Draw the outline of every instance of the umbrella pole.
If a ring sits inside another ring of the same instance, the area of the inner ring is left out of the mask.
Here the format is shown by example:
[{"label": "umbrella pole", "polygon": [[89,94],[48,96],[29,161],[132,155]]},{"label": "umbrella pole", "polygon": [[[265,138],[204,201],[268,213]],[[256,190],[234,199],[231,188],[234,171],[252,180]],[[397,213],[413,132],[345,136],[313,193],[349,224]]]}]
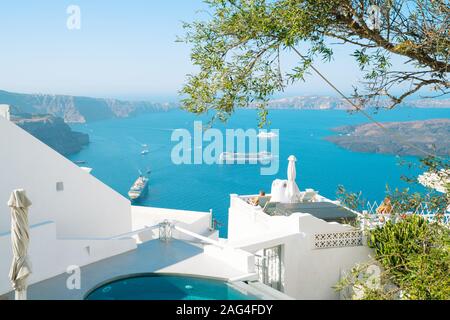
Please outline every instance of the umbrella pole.
[{"label": "umbrella pole", "polygon": [[16,290],[15,293],[15,300],[27,300],[27,291],[26,289],[24,290]]},{"label": "umbrella pole", "polygon": [[27,278],[31,272],[31,267],[27,259],[29,239],[28,209],[31,205],[31,201],[27,197],[25,191],[22,189],[15,189],[12,193],[8,202],[8,205],[11,209],[11,239],[13,255],[13,260],[10,270],[9,277],[15,290],[15,300],[27,300]]}]

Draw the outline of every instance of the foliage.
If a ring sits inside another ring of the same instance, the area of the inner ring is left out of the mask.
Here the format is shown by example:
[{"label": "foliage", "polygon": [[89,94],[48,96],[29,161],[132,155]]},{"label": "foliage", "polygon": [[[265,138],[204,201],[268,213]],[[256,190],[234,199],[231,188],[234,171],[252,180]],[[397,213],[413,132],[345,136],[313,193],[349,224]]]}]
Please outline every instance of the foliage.
[{"label": "foliage", "polygon": [[376,259],[392,275],[394,283],[403,289],[409,299],[450,299],[450,230],[443,225],[429,222],[419,215],[409,215],[397,222],[389,221],[382,226],[370,232],[368,245],[375,250]]},{"label": "foliage", "polygon": [[[349,286],[356,288],[352,298],[367,299],[450,299],[450,230],[448,225],[429,221],[419,214],[414,214],[423,202],[427,202],[429,210],[438,213],[445,213],[450,204],[448,190],[446,194],[430,189],[425,194],[417,192],[411,193],[409,189],[401,190],[393,190],[387,189],[388,196],[394,209],[393,215],[382,224],[374,229],[367,229],[369,247],[375,250],[374,260],[369,263],[355,266],[347,277],[342,280],[335,288],[342,291]],[[448,169],[448,163],[441,159],[431,158],[421,159],[420,166],[428,172],[440,172]],[[338,191],[342,198],[350,203],[357,203],[362,194],[348,193],[341,185]],[[375,278],[367,270],[377,265],[382,271]],[[373,285],[368,279],[377,279],[377,285]],[[410,182],[418,182],[413,179],[406,179]]]},{"label": "foliage", "polygon": [[358,264],[353,267],[348,274],[344,275],[340,282],[334,286],[334,289],[341,292],[344,299],[361,300],[397,300],[403,297],[401,289],[393,284],[391,276],[388,271],[382,269],[378,262],[375,260],[362,264]]},{"label": "foliage", "polygon": [[[348,275],[341,280],[335,287],[339,291],[344,290],[350,286],[353,288],[352,299],[377,300],[406,299],[423,300],[450,300],[450,231],[446,226],[436,223],[429,222],[419,215],[409,215],[397,221],[392,220],[374,230],[369,230],[369,238],[368,245],[375,250],[374,260],[368,263],[355,266]],[[375,274],[373,270],[382,270]]]},{"label": "foliage", "polygon": [[336,194],[338,199],[342,205],[348,208],[353,210],[357,210],[364,206],[364,201],[362,197],[362,192],[356,193],[348,192],[343,185],[339,185]]},{"label": "foliage", "polygon": [[[362,89],[355,89],[354,96],[362,105],[372,103],[393,107],[425,86],[444,95],[450,87],[448,76],[450,39],[449,35],[450,7],[446,0],[212,0],[204,0],[209,5],[211,16],[209,20],[183,24],[187,33],[182,40],[192,45],[191,59],[199,69],[198,73],[188,76],[188,80],[181,92],[185,97],[183,101],[184,108],[197,114],[214,112],[214,119],[226,120],[238,107],[256,107],[260,109],[261,125],[265,123],[267,113],[265,109],[267,101],[275,92],[280,91],[293,82],[304,80],[316,60],[332,61],[334,47],[341,44],[350,44],[356,47],[354,54],[355,61],[365,73]],[[285,54],[295,54],[298,58],[298,65],[287,71],[283,68],[282,61]],[[403,57],[406,67],[401,70],[393,70],[390,60],[393,55]],[[379,5],[375,11],[373,4]],[[400,95],[392,94],[401,91]]]},{"label": "foliage", "polygon": [[[424,185],[421,181],[421,176],[417,177],[411,177],[403,176],[402,179],[411,184],[415,184],[420,183],[427,188],[427,193],[410,193],[409,189],[403,190],[401,191],[397,189],[393,190],[388,189],[387,191],[401,212],[415,211],[420,203],[427,203],[429,209],[437,212],[438,213],[444,214],[447,209],[450,205],[450,182],[447,174],[441,174],[444,173],[450,172],[450,165],[449,160],[435,157],[427,157],[420,160],[417,169],[423,171],[427,174],[438,176],[438,181],[441,186],[445,186],[442,191],[439,187],[437,191],[434,185]],[[411,168],[416,164],[410,163],[407,165]]]}]

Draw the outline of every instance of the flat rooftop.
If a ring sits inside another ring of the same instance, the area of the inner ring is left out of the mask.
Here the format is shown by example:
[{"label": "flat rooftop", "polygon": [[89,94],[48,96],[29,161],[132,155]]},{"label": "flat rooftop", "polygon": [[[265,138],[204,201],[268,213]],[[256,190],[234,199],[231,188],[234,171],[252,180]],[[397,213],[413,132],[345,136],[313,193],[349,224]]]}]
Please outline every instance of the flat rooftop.
[{"label": "flat rooftop", "polygon": [[[328,222],[333,222],[346,223],[357,218],[357,214],[353,211],[342,206],[337,202],[330,200],[318,194],[316,195],[315,200],[302,202],[292,203],[270,202],[270,195],[261,198],[258,208],[262,209],[264,213],[270,216],[289,216],[295,213],[305,213]],[[239,196],[240,199],[248,203],[250,199],[257,197],[259,195],[254,195],[252,196]]]},{"label": "flat rooftop", "polygon": [[344,222],[347,220],[351,220],[356,218],[358,216],[353,212],[343,207],[330,202],[312,202],[308,203],[295,203],[291,204],[277,203],[269,203],[264,209],[265,213],[271,216],[288,216],[294,213],[307,213],[317,218],[324,220],[328,222]]},{"label": "flat rooftop", "polygon": [[[231,267],[225,263],[205,254],[201,244],[177,240],[174,239],[168,242],[163,242],[159,240],[153,240],[140,245],[134,250],[85,266],[81,268],[81,290],[71,290],[67,289],[66,283],[70,275],[65,273],[50,279],[31,285],[28,289],[28,300],[81,300],[93,289],[101,284],[124,276],[136,274],[155,273],[179,274],[218,279],[226,281],[237,278],[248,276],[242,272]],[[14,299],[14,294],[11,292],[0,299]]]}]

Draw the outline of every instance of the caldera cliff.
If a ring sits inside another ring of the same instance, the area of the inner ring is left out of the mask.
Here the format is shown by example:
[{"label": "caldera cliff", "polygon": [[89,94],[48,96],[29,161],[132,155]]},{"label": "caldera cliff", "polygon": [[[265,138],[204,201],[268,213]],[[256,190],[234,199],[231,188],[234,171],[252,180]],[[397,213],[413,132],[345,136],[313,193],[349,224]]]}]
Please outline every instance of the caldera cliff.
[{"label": "caldera cliff", "polygon": [[404,156],[425,156],[424,151],[430,154],[441,156],[450,156],[450,119],[431,119],[433,120],[402,122],[394,122],[382,123],[384,130],[374,123],[341,127],[332,129],[339,134],[338,135],[326,137],[326,139],[348,150],[359,152],[389,154]]},{"label": "caldera cliff", "polygon": [[56,117],[49,115],[44,115],[40,116],[17,116],[13,117],[12,121],[29,133],[55,150],[65,156],[73,154],[81,151],[83,147],[89,144],[89,135],[87,134],[74,131],[66,124],[62,118]]}]

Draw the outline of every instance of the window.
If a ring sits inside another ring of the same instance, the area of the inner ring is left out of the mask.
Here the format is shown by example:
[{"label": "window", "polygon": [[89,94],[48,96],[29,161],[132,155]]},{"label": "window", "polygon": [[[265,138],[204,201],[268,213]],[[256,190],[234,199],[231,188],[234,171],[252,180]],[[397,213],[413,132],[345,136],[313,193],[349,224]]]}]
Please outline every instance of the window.
[{"label": "window", "polygon": [[259,277],[259,281],[279,291],[283,291],[283,283],[282,279],[284,271],[282,260],[282,246],[275,246],[277,247],[267,248],[262,250],[256,253],[255,257],[256,259],[255,264],[257,273]]},{"label": "window", "polygon": [[57,192],[61,192],[64,191],[64,183],[62,182],[57,182],[56,185],[56,190]]}]

